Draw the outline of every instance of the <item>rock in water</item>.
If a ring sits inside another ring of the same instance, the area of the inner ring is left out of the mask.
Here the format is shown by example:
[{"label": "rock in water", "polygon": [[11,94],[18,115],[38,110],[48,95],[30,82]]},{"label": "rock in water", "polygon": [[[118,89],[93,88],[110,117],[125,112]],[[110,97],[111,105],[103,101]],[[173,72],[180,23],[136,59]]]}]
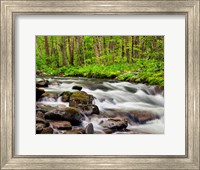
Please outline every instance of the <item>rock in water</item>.
[{"label": "rock in water", "polygon": [[36,134],[40,134],[42,131],[46,126],[45,124],[41,123],[36,123]]},{"label": "rock in water", "polygon": [[93,114],[99,114],[100,112],[99,113],[99,109],[96,105],[88,104],[80,104],[77,106],[76,107],[80,112],[81,113],[85,115],[89,116]]},{"label": "rock in water", "polygon": [[36,111],[40,111],[46,113],[47,112],[55,109],[56,108],[48,105],[47,105],[39,103],[37,104],[36,105]]},{"label": "rock in water", "polygon": [[81,88],[83,87],[79,86],[76,85],[72,87],[72,89],[81,91],[83,89]]},{"label": "rock in water", "polygon": [[90,123],[86,126],[85,131],[85,133],[88,134],[94,134],[94,130],[93,125],[94,124]]},{"label": "rock in water", "polygon": [[41,97],[43,93],[44,93],[46,92],[42,89],[36,88],[36,101]]},{"label": "rock in water", "polygon": [[76,91],[78,92],[74,92],[70,97],[69,104],[69,106],[74,107],[78,106],[80,104],[92,104],[92,102],[94,98],[92,95],[85,93],[87,92],[81,91]]},{"label": "rock in water", "polygon": [[66,91],[62,93],[59,95],[63,97],[61,99],[62,101],[63,102],[69,102],[70,97],[72,94],[72,92]]},{"label": "rock in water", "polygon": [[143,124],[147,122],[148,121],[155,120],[153,119],[158,119],[160,118],[159,115],[156,115],[150,112],[144,111],[133,111],[129,113],[128,116],[130,119],[131,117],[131,120],[137,123]]},{"label": "rock in water", "polygon": [[74,128],[76,129],[68,130],[63,131],[63,134],[85,134],[85,129],[81,128]]},{"label": "rock in water", "polygon": [[46,127],[45,129],[44,127],[41,133],[42,134],[53,134],[53,129],[50,127]]},{"label": "rock in water", "polygon": [[72,128],[71,123],[67,121],[53,121],[55,122],[50,122],[51,126],[56,129],[61,130],[71,130]]},{"label": "rock in water", "polygon": [[126,119],[122,118],[118,117],[120,118],[116,117],[118,118],[110,118],[103,120],[99,123],[102,127],[114,130],[114,131],[117,130],[121,130],[125,129],[128,125],[128,121]]},{"label": "rock in water", "polygon": [[49,126],[49,122],[41,118],[37,117],[36,118],[36,123],[41,123],[45,125],[46,127]]},{"label": "rock in water", "polygon": [[81,114],[80,113],[76,108],[70,107],[66,107],[68,108],[62,108],[56,109],[46,113],[45,115],[45,119],[54,120],[64,120],[69,121],[72,125],[76,125],[80,124],[83,118],[83,115]]},{"label": "rock in water", "polygon": [[56,92],[46,92],[42,94],[39,100],[40,101],[53,101],[53,102],[57,101],[58,97],[58,93]]},{"label": "rock in water", "polygon": [[83,115],[81,114],[80,113],[77,109],[72,107],[69,107],[65,109],[65,112],[62,116],[63,119],[69,121],[71,121],[69,122],[73,125],[77,125],[77,124],[81,123],[82,119],[83,119]]},{"label": "rock in water", "polygon": [[49,81],[47,80],[43,80],[45,81],[40,81],[36,82],[36,87],[48,87],[49,83]]},{"label": "rock in water", "polygon": [[45,113],[40,111],[37,111],[36,113],[36,117],[43,119],[45,119]]}]

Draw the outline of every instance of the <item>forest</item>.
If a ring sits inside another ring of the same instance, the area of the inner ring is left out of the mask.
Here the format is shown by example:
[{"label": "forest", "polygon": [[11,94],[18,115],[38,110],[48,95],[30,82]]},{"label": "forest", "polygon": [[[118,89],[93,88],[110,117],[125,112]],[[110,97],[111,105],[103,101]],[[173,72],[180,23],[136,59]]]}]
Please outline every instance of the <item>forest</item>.
[{"label": "forest", "polygon": [[104,78],[115,79],[121,81],[127,81],[135,83],[141,83],[149,85],[155,85],[164,86],[164,36],[36,36],[36,70],[38,74],[53,76],[60,76],[100,78]]}]

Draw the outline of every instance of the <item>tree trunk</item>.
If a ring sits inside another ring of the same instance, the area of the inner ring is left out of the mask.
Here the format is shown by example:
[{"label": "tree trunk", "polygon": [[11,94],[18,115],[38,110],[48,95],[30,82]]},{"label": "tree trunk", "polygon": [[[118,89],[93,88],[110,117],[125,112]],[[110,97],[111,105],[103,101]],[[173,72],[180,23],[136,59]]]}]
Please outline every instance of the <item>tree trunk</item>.
[{"label": "tree trunk", "polygon": [[100,54],[98,41],[98,37],[96,36],[95,35],[93,41],[94,39],[94,49],[97,63],[100,63]]},{"label": "tree trunk", "polygon": [[72,36],[70,37],[68,37],[68,45],[70,57],[70,65],[74,66],[74,37]]},{"label": "tree trunk", "polygon": [[132,55],[131,60],[133,64],[134,62],[135,53],[134,46],[134,36],[132,36]]},{"label": "tree trunk", "polygon": [[67,66],[67,62],[66,51],[66,37],[64,36],[62,36],[62,42],[60,46],[60,47],[62,54],[63,62],[63,66]]},{"label": "tree trunk", "polygon": [[46,55],[48,58],[49,54],[49,47],[48,40],[48,36],[44,36],[45,42],[45,47]]},{"label": "tree trunk", "polygon": [[40,59],[42,59],[42,52],[40,44],[38,38],[38,36],[36,36],[36,44],[38,48],[38,51]]},{"label": "tree trunk", "polygon": [[122,43],[122,47],[121,51],[122,50],[121,55],[121,59],[122,61],[125,55],[125,48],[124,43],[125,45],[124,41],[125,37],[123,36],[121,37]]},{"label": "tree trunk", "polygon": [[127,36],[126,39],[126,50],[127,62],[131,61],[130,60],[130,53],[129,40],[129,36]]}]

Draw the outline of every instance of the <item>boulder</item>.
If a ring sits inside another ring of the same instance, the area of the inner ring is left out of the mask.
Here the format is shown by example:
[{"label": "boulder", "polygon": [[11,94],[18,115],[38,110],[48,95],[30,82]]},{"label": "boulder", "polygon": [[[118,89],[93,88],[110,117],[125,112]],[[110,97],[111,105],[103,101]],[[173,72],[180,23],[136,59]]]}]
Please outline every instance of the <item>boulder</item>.
[{"label": "boulder", "polygon": [[79,86],[76,85],[72,87],[72,89],[81,91],[83,89],[81,88],[83,87]]},{"label": "boulder", "polygon": [[107,134],[112,134],[114,132],[110,129],[103,129],[104,133]]},{"label": "boulder", "polygon": [[37,111],[36,113],[36,117],[43,119],[45,119],[45,113],[40,111]]},{"label": "boulder", "polygon": [[57,101],[58,97],[58,93],[56,92],[46,92],[42,94],[40,98],[40,99],[37,100],[41,101],[53,101],[53,102]]},{"label": "boulder", "polygon": [[41,75],[42,73],[42,71],[40,70],[36,70],[36,75]]},{"label": "boulder", "polygon": [[44,124],[47,128],[49,126],[49,122],[41,118],[37,117],[36,118],[36,123],[41,123]]},{"label": "boulder", "polygon": [[72,92],[66,91],[64,92],[59,96],[63,96],[61,98],[62,102],[69,102],[70,97],[72,94]]},{"label": "boulder", "polygon": [[46,126],[45,124],[41,123],[36,123],[36,134],[40,134],[42,131]]},{"label": "boulder", "polygon": [[64,108],[56,109],[46,113],[45,115],[45,119],[54,120],[64,120],[69,121],[72,125],[76,125],[80,123],[81,123],[82,119],[83,119],[83,115],[81,114],[80,113],[76,108],[70,107],[66,107],[68,108]]},{"label": "boulder", "polygon": [[86,126],[85,131],[85,133],[88,134],[94,134],[94,130],[93,125],[94,124],[90,123]]},{"label": "boulder", "polygon": [[45,113],[45,119],[50,120],[63,120],[61,114],[62,116],[61,112],[63,112],[64,114],[65,110],[63,109],[62,109],[58,108],[60,109],[55,109]]},{"label": "boulder", "polygon": [[62,130],[71,130],[72,128],[72,126],[70,122],[66,121],[52,121],[54,122],[50,122],[51,126],[55,129]]},{"label": "boulder", "polygon": [[164,93],[164,87],[160,86],[149,86],[149,90],[152,95],[160,94],[163,95]]},{"label": "boulder", "polygon": [[75,128],[77,129],[67,130],[63,131],[64,134],[85,134],[85,130],[82,128]]},{"label": "boulder", "polygon": [[120,130],[125,129],[128,125],[128,121],[124,118],[116,117],[118,118],[110,118],[102,120],[99,124],[106,129],[106,128],[114,130]]},{"label": "boulder", "polygon": [[144,111],[134,111],[130,113],[129,114],[129,119],[130,117],[132,121],[142,124],[147,123],[145,122],[152,120],[161,118],[159,116],[154,114],[150,112]]},{"label": "boulder", "polygon": [[48,87],[49,83],[49,81],[47,80],[44,80],[36,82],[36,87]]},{"label": "boulder", "polygon": [[71,125],[75,125],[81,123],[81,122],[83,119],[83,115],[81,114],[80,113],[76,108],[71,107],[67,107],[65,110],[65,112],[66,113],[62,114],[62,118],[65,120],[69,121],[73,124]]},{"label": "boulder", "polygon": [[36,111],[40,111],[45,113],[55,109],[56,108],[48,105],[38,103],[37,105],[36,103]]},{"label": "boulder", "polygon": [[74,93],[70,96],[69,105],[69,106],[74,107],[79,105],[80,104],[92,104],[92,102],[94,98],[93,96],[86,93],[87,92],[80,91],[76,91],[78,92],[72,92]]},{"label": "boulder", "polygon": [[53,134],[53,129],[50,127],[45,127],[47,128],[43,128],[43,131],[42,129],[41,134]]},{"label": "boulder", "polygon": [[36,88],[36,101],[38,101],[38,99],[43,95],[41,94],[45,93],[44,89]]},{"label": "boulder", "polygon": [[160,86],[155,86],[155,88],[154,89],[156,94],[162,94],[164,90],[164,87]]},{"label": "boulder", "polygon": [[99,109],[96,105],[90,104],[80,104],[75,107],[81,112],[79,113],[89,116],[93,114],[99,114],[100,112],[99,113]]}]

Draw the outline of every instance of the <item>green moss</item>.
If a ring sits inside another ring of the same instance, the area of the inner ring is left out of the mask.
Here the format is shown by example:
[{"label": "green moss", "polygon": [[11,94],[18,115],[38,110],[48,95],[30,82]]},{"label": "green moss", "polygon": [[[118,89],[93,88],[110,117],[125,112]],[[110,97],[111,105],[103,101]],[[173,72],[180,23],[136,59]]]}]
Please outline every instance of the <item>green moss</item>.
[{"label": "green moss", "polygon": [[62,93],[61,96],[66,95],[69,97],[73,94],[73,93],[69,91],[66,91]]},{"label": "green moss", "polygon": [[78,110],[78,109],[71,107],[67,107],[66,110],[67,113],[76,114],[80,114]]},{"label": "green moss", "polygon": [[73,93],[70,98],[69,105],[69,106],[73,106],[72,107],[79,105],[77,104],[92,104],[93,96],[88,94],[87,93],[82,91],[77,91],[79,92],[73,92]]},{"label": "green moss", "polygon": [[[135,58],[133,63],[119,63],[110,65],[106,64],[107,65],[99,64],[95,64],[83,66],[74,66],[64,67],[54,70],[53,70],[56,74],[54,75],[73,76],[91,77],[94,78],[106,78],[117,79],[121,81],[129,81],[135,83],[142,83],[150,85],[157,85],[164,86],[164,61],[160,61],[151,59],[143,59]],[[41,71],[43,71],[47,73],[52,73],[52,71],[46,70],[45,69]]]}]

